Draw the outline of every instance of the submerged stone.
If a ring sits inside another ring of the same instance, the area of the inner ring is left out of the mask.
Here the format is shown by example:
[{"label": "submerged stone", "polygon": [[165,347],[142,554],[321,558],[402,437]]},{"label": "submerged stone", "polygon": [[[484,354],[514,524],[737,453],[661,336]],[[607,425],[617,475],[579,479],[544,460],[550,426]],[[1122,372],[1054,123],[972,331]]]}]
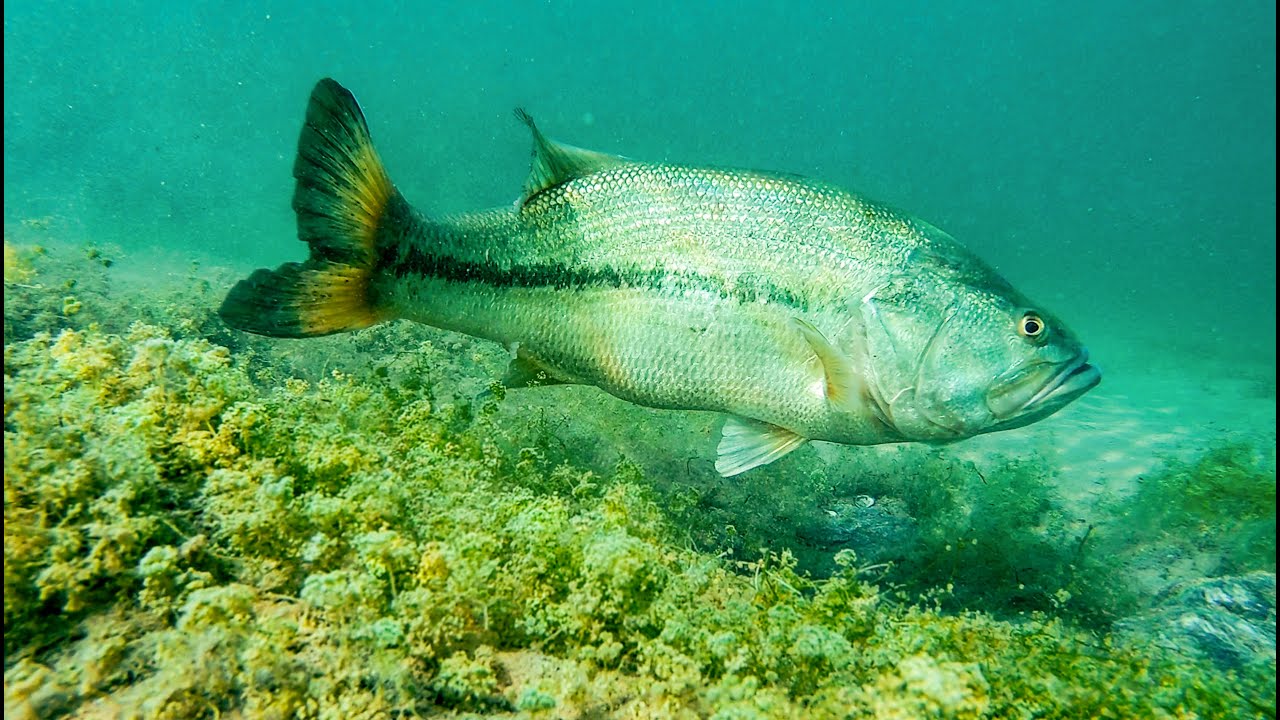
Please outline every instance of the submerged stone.
[{"label": "submerged stone", "polygon": [[1256,572],[1244,575],[1211,578],[1185,582],[1172,588],[1154,609],[1119,623],[1118,629],[1122,635],[1136,642],[1150,642],[1154,639],[1164,643],[1171,643],[1191,654],[1206,658],[1222,669],[1235,669],[1254,663],[1276,663],[1276,579],[1274,573]]},{"label": "submerged stone", "polygon": [[877,500],[868,505],[864,499],[869,496],[860,496],[852,501],[839,503],[822,517],[797,529],[797,536],[807,543],[828,550],[853,549],[861,562],[878,563],[901,557],[915,545],[919,531],[917,520],[908,514],[900,501],[892,498]]}]

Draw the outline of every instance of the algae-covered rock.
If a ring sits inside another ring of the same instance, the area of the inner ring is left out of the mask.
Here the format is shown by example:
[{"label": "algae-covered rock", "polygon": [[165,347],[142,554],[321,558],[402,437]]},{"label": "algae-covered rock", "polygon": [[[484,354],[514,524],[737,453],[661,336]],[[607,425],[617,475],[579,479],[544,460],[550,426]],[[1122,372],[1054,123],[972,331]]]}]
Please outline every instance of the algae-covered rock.
[{"label": "algae-covered rock", "polygon": [[876,501],[869,496],[863,495],[852,500],[835,503],[832,509],[797,529],[797,536],[804,541],[833,552],[843,549],[853,550],[865,563],[879,563],[902,558],[915,547],[919,531],[918,522],[906,512],[901,503],[892,498]]},{"label": "algae-covered rock", "polygon": [[1187,654],[1206,658],[1221,668],[1235,670],[1247,665],[1274,665],[1276,660],[1276,582],[1274,573],[1258,572],[1240,576],[1211,578],[1179,584],[1152,610],[1119,623],[1119,631],[1135,642],[1158,642],[1171,644]]}]

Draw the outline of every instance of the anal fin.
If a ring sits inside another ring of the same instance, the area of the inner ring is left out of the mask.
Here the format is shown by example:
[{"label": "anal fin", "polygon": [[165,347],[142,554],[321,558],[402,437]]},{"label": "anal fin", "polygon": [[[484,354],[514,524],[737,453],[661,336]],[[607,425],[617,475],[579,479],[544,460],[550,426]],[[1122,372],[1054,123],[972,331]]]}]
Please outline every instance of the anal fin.
[{"label": "anal fin", "polygon": [[729,477],[775,461],[803,445],[808,439],[793,432],[771,424],[730,415],[726,418],[722,431],[722,436],[717,448],[718,456],[715,467],[722,476]]},{"label": "anal fin", "polygon": [[517,347],[502,379],[502,384],[508,388],[520,388],[564,384],[568,382],[556,377],[542,364]]}]

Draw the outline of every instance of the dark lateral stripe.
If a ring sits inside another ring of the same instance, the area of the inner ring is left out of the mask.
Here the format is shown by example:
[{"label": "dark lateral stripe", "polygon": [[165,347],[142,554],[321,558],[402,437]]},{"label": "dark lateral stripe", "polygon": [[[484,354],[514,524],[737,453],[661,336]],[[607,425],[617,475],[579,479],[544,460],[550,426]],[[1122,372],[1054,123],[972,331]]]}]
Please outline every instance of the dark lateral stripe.
[{"label": "dark lateral stripe", "polygon": [[541,263],[500,267],[465,261],[446,256],[427,253],[415,247],[405,252],[387,251],[381,259],[380,268],[399,278],[409,276],[424,277],[460,283],[479,283],[495,287],[544,288],[559,290],[575,290],[597,288],[644,288],[665,291],[697,290],[714,293],[725,299],[733,299],[739,302],[756,302],[762,299],[804,310],[808,304],[793,292],[780,288],[757,275],[743,275],[730,285],[724,278],[687,271],[678,272],[657,268],[571,268],[559,263]]}]

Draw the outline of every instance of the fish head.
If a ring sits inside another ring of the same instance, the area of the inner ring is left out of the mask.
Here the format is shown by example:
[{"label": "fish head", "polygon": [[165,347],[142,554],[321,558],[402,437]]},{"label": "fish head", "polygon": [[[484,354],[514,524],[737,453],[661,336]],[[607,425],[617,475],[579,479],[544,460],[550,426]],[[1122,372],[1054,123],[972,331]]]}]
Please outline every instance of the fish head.
[{"label": "fish head", "polygon": [[1060,320],[1030,302],[993,273],[982,272],[980,282],[968,282],[952,273],[926,273],[900,278],[861,299],[868,392],[879,419],[907,440],[945,443],[983,433],[1022,427],[1057,412],[1099,383],[1100,371],[1088,363],[1088,351]]}]

